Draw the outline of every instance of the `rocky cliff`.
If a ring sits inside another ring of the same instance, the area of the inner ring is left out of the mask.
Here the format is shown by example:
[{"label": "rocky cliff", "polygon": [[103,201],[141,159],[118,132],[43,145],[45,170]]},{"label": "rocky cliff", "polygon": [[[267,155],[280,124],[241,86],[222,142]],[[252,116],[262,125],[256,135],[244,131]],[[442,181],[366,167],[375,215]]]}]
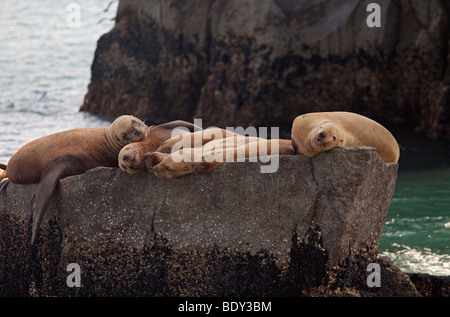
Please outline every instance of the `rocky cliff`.
[{"label": "rocky cliff", "polygon": [[[385,164],[373,150],[368,148],[337,148],[311,159],[300,156],[281,156],[277,173],[260,174],[261,163],[230,163],[207,175],[188,175],[175,180],[159,179],[150,173],[130,175],[113,168],[97,168],[80,175],[62,179],[49,205],[36,246],[30,248],[30,201],[36,188],[36,184],[24,185],[10,184],[0,195],[0,293],[4,296],[108,296],[121,295],[256,296],[319,296],[342,295],[367,296],[420,296],[411,280],[388,260],[377,258],[378,244],[395,185],[398,164]],[[69,273],[66,269],[71,262],[81,266],[81,287],[68,287],[66,280]],[[369,263],[380,264],[381,287],[368,287]]]},{"label": "rocky cliff", "polygon": [[288,132],[296,115],[311,111],[340,110],[353,111],[370,117],[388,126],[403,126],[421,131],[432,138],[450,138],[449,13],[449,3],[443,0],[384,0],[376,1],[380,6],[381,27],[367,27],[367,4],[375,1],[357,0],[330,0],[308,1],[280,0],[191,0],[146,1],[121,0],[118,9],[115,28],[100,38],[92,66],[92,78],[81,110],[110,116],[132,113],[155,122],[164,120],[202,118],[206,123],[221,126],[279,126]]}]

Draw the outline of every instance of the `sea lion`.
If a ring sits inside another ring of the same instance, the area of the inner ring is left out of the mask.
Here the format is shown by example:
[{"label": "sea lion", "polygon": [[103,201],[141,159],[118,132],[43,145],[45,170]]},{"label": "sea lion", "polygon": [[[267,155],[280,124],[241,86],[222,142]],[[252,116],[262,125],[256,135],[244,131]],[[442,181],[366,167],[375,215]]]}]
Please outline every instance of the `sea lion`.
[{"label": "sea lion", "polygon": [[174,152],[182,148],[189,148],[202,147],[207,143],[212,141],[216,139],[221,139],[237,135],[240,135],[230,130],[215,127],[211,127],[206,129],[188,134],[186,134],[175,136],[163,142],[159,148],[154,152],[167,153],[173,152],[172,151],[175,146]]},{"label": "sea lion", "polygon": [[[208,151],[204,152],[201,148],[186,148],[170,154],[154,152],[150,157],[154,166],[153,171],[157,177],[168,178],[177,178],[181,176],[196,173],[203,173],[208,174],[217,168],[229,162],[235,161],[239,159],[247,159],[259,157],[266,155],[293,155],[296,153],[292,145],[290,140],[279,139],[273,140],[269,140],[261,138],[245,137],[247,140],[244,144],[236,146],[226,146],[226,144],[221,148],[217,146]],[[191,158],[189,159],[180,161],[177,157],[181,156]],[[274,145],[277,147],[275,151]]]},{"label": "sea lion", "polygon": [[362,146],[375,148],[375,150],[385,162],[398,162],[400,152],[397,141],[387,129],[373,120],[358,114],[347,112],[316,112],[306,114],[299,116],[293,121],[292,130],[292,144],[298,154],[304,155],[308,157],[312,157],[324,151],[329,150],[337,146],[344,146],[355,147]]},{"label": "sea lion", "polygon": [[196,130],[201,130],[201,128],[191,123],[180,120],[149,127],[145,139],[141,141],[128,144],[119,152],[118,161],[120,169],[125,172],[131,174],[138,174],[147,171],[147,170],[144,160],[145,153],[153,152],[160,147],[163,142],[173,137],[175,137],[181,134],[192,132]]},{"label": "sea lion", "polygon": [[[149,162],[149,158],[152,163],[146,163],[149,167],[157,177],[164,178],[177,178],[181,176],[195,173],[195,168],[191,165],[196,159],[196,157],[202,157],[202,148],[185,148],[170,154],[169,153],[153,152],[150,156],[146,156],[146,161]],[[190,160],[176,160],[173,158],[177,155],[185,157],[190,157]],[[151,165],[154,168],[150,168]]]},{"label": "sea lion", "polygon": [[291,140],[285,139],[266,139],[260,138],[257,140],[252,140],[246,144],[233,148],[225,148],[212,151],[203,156],[202,162],[195,162],[191,165],[195,170],[195,172],[209,174],[215,169],[229,162],[245,159],[258,158],[263,156],[278,155],[295,155],[296,153],[295,149],[293,148]]},{"label": "sea lion", "polygon": [[[218,138],[213,139],[209,134],[202,132],[194,132],[189,135],[185,133],[184,138],[175,137],[181,142],[188,140],[189,145],[183,143],[183,148],[173,152],[174,156],[178,156],[180,158],[175,160],[179,169],[186,169],[186,166],[181,165],[189,165],[196,160],[200,160],[203,155],[216,149],[219,149],[239,146],[258,139],[258,137],[250,137],[232,133],[234,132],[228,133],[224,129],[219,129],[215,132],[222,130],[214,135]],[[165,158],[171,155],[170,150],[168,150],[168,146],[172,147],[173,144],[169,145],[166,143],[155,151],[147,153],[144,157],[145,164],[148,171],[152,172],[154,166],[158,164]],[[193,142],[195,135],[201,137],[203,146],[199,147],[189,147]],[[225,138],[219,138],[221,136],[231,135]]]},{"label": "sea lion", "polygon": [[11,158],[7,164],[5,176],[12,182],[21,184],[39,182],[32,203],[33,220],[31,244],[35,242],[39,227],[52,194],[59,180],[68,176],[81,174],[92,168],[100,166],[111,167],[118,167],[118,153],[126,144],[139,141],[146,137],[148,130],[147,125],[136,117],[128,115],[117,118],[109,127],[101,128],[86,128],[69,130],[49,135],[30,142],[21,147]]}]

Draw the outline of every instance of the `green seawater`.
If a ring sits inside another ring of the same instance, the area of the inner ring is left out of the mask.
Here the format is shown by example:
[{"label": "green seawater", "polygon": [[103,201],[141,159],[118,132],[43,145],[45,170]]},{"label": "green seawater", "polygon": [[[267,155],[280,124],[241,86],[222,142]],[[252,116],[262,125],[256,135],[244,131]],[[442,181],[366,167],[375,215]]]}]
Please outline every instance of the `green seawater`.
[{"label": "green seawater", "polygon": [[450,275],[450,168],[448,150],[441,147],[437,148],[429,145],[430,141],[424,140],[427,145],[422,144],[416,147],[406,146],[402,152],[403,157],[399,162],[399,171],[394,194],[386,220],[379,248],[380,256],[387,256],[402,270],[406,272],[426,273],[436,275]]}]

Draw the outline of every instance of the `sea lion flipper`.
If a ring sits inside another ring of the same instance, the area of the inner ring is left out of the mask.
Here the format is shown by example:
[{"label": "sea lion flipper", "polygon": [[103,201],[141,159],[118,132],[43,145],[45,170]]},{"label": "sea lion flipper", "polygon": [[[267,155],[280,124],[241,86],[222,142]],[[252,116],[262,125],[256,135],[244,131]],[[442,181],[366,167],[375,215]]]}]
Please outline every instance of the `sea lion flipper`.
[{"label": "sea lion flipper", "polygon": [[35,195],[32,202],[32,233],[31,244],[34,244],[44,215],[49,202],[59,180],[68,176],[84,173],[87,169],[83,163],[83,159],[73,155],[65,154],[57,157],[49,163],[44,170],[40,181],[37,187]]},{"label": "sea lion flipper", "polygon": [[60,178],[61,178],[59,174],[55,173],[51,173],[42,178],[37,188],[36,193],[32,201],[32,222],[33,220],[32,229],[32,234],[31,243],[33,246],[41,223],[52,194]]}]

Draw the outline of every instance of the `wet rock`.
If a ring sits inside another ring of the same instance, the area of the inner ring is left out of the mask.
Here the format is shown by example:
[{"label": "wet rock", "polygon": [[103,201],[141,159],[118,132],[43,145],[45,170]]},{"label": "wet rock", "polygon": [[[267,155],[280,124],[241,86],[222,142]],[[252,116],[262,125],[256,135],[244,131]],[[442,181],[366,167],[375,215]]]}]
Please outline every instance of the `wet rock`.
[{"label": "wet rock", "polygon": [[450,297],[450,276],[433,276],[428,274],[422,273],[408,273],[411,280],[416,286],[416,287],[422,296],[431,297]]},{"label": "wet rock", "polygon": [[[151,174],[129,175],[116,168],[97,168],[80,175],[61,180],[49,205],[36,246],[30,248],[30,204],[36,185],[10,185],[0,195],[0,291],[3,295],[56,296],[180,296],[266,296],[270,295],[315,296],[340,295],[344,289],[358,296],[370,296],[393,293],[393,288],[367,288],[367,264],[374,262],[382,264],[382,278],[401,278],[405,280],[394,292],[405,296],[418,296],[407,275],[377,259],[378,243],[395,185],[398,164],[385,164],[372,148],[336,148],[311,159],[301,156],[280,156],[279,169],[274,173],[261,173],[260,167],[268,163],[237,162],[227,164],[208,175],[188,175],[175,180],[159,179]],[[66,286],[67,266],[72,262],[81,266],[81,288]]]},{"label": "wet rock", "polygon": [[387,0],[379,2],[381,9],[381,28],[371,28],[366,25],[368,0],[339,1],[247,0],[144,1],[120,0],[114,29],[100,38],[93,63],[91,81],[81,109],[90,112],[114,116],[131,113],[156,122],[164,120],[202,118],[208,125],[229,126],[278,126],[288,132],[295,117],[306,112],[336,110],[353,111],[370,117],[386,125],[416,128],[432,138],[449,138],[450,123],[448,95],[449,73],[449,6],[445,1]]}]

